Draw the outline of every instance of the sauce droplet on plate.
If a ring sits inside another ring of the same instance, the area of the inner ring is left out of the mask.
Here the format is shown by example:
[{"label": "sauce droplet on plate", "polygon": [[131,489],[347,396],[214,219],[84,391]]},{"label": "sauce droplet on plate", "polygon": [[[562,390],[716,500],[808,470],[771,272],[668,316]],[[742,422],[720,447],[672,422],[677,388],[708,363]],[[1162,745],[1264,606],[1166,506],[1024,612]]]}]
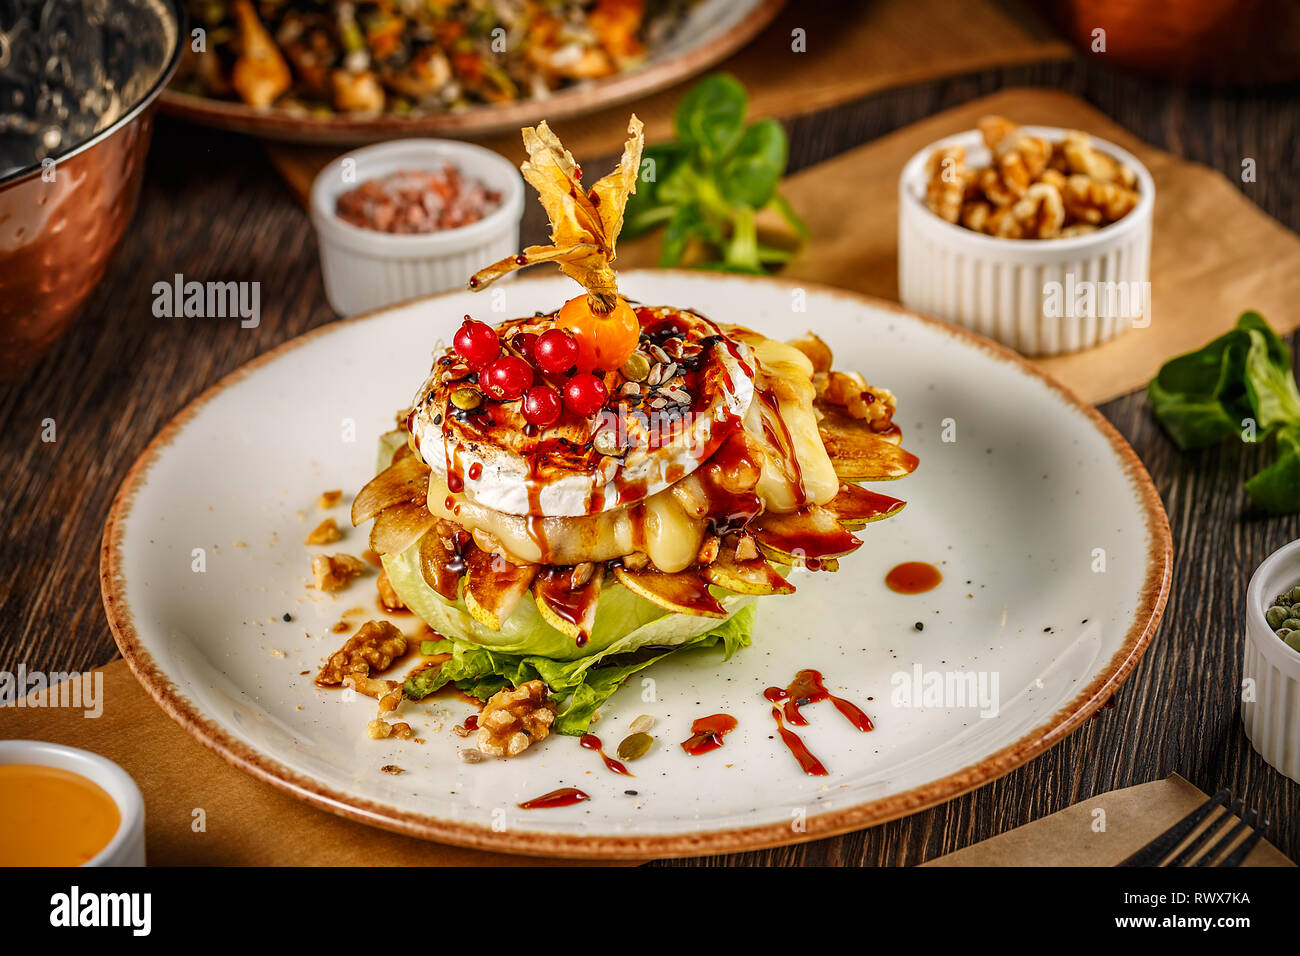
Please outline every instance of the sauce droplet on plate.
[{"label": "sauce droplet on plate", "polygon": [[723,737],[737,727],[737,720],[728,714],[716,714],[695,720],[691,726],[692,736],[681,744],[683,750],[694,757],[723,747]]},{"label": "sauce droplet on plate", "polygon": [[610,757],[604,753],[602,743],[598,736],[589,733],[582,736],[579,741],[580,745],[585,749],[594,750],[600,755],[606,767],[616,773],[627,776],[633,776],[621,762]]},{"label": "sauce droplet on plate", "polygon": [[942,574],[936,567],[926,562],[911,561],[898,564],[887,573],[885,580],[886,586],[897,593],[908,594],[924,593],[938,586],[943,579]]},{"label": "sauce droplet on plate", "polygon": [[586,793],[576,788],[569,787],[556,790],[518,804],[521,809],[544,809],[570,806],[590,799]]}]

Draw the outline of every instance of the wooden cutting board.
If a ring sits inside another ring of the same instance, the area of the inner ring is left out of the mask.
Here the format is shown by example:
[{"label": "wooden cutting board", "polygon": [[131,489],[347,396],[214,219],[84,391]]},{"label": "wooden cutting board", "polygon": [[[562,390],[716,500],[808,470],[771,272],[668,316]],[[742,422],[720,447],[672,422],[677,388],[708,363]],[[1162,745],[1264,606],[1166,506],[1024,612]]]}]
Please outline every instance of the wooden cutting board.
[{"label": "wooden cutting board", "polygon": [[[898,176],[904,164],[915,152],[950,134],[974,128],[979,117],[995,112],[1021,123],[1063,126],[1085,130],[1128,149],[1147,165],[1156,183],[1151,271],[1152,303],[1150,327],[1131,330],[1096,348],[1070,355],[1036,359],[1035,363],[1091,403],[1100,403],[1143,387],[1166,359],[1200,346],[1233,325],[1241,311],[1255,308],[1282,334],[1300,327],[1300,239],[1249,201],[1250,184],[1236,185],[1217,172],[1150,146],[1077,97],[1054,90],[1014,88],[963,104],[794,175],[781,188],[810,227],[813,238],[780,275],[850,289],[894,301],[898,300],[897,268]],[[619,268],[656,265],[658,240],[654,237],[618,246]],[[1261,169],[1257,175],[1289,175],[1289,168]]]},{"label": "wooden cutting board", "polygon": [[[955,13],[951,0],[802,0],[791,3],[755,40],[716,68],[736,75],[748,88],[753,116],[793,116],[820,110],[884,89],[992,67],[1069,58],[1072,48],[1013,0],[967,0],[959,6],[960,29],[945,29]],[[669,136],[674,106],[692,80],[653,95],[556,125],[565,145],[581,159],[617,153],[625,139],[628,113],[634,110],[645,123],[649,142]],[[344,149],[267,144],[271,159],[297,196],[305,197],[317,172]],[[476,141],[518,162],[524,158],[519,134],[511,132]],[[805,45],[795,50],[800,35]]]}]

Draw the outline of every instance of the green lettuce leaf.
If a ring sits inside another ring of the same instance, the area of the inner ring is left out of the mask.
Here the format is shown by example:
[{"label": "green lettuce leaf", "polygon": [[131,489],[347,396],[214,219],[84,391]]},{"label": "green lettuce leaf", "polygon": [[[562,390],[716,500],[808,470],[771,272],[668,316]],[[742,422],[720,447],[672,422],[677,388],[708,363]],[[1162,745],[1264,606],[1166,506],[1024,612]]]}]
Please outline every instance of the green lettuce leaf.
[{"label": "green lettuce leaf", "polygon": [[513,655],[449,639],[422,642],[423,654],[451,653],[452,657],[438,668],[416,673],[407,679],[403,692],[412,699],[420,699],[451,683],[467,695],[484,700],[508,685],[513,687],[538,678],[546,684],[559,706],[554,730],[565,735],[580,735],[588,731],[593,713],[631,676],[678,650],[723,645],[724,661],[750,643],[756,610],[752,603],[712,629],[673,647],[642,646],[633,651],[607,651],[576,660],[564,661],[533,655]]}]

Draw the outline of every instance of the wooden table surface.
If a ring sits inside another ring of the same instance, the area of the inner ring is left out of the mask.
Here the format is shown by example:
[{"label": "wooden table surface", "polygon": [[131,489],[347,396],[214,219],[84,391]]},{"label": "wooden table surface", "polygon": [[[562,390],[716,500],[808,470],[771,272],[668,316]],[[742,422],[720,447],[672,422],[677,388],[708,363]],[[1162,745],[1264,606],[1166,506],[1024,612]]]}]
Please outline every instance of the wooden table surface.
[{"label": "wooden table surface", "polygon": [[[117,657],[99,600],[98,544],[110,500],[136,455],[171,416],[219,377],[277,344],[335,318],[324,299],[314,238],[307,218],[252,142],[164,120],[159,122],[139,210],[119,257],[81,322],[22,381],[0,388],[0,466],[5,474],[0,506],[0,669],[85,670]],[[1257,454],[1237,444],[1181,455],[1156,426],[1141,392],[1101,406],[1145,462],[1167,507],[1176,547],[1173,589],[1160,633],[1110,709],[1031,764],[948,804],[869,830],[796,846],[669,865],[913,864],[968,845],[1098,793],[1180,773],[1208,793],[1229,785],[1273,822],[1269,838],[1290,857],[1300,860],[1300,787],[1268,767],[1252,750],[1239,722],[1242,602],[1247,578],[1264,555],[1300,534],[1300,517],[1264,518],[1248,514],[1241,485],[1256,466]],[[1173,152],[1220,169],[1236,182],[1243,158],[1300,153],[1300,89],[1233,94],[1183,90],[1074,62],[991,71],[877,95],[791,121],[791,169],[812,165],[925,116],[1008,85],[1042,85],[1077,92],[1138,135]],[[262,322],[256,329],[242,329],[236,320],[154,318],[151,287],[177,273],[199,280],[256,280],[262,284]],[[1293,230],[1300,230],[1300,179],[1270,178],[1242,187],[1253,201]],[[536,203],[529,202],[524,241],[540,240],[543,226]],[[57,442],[40,441],[43,419],[56,420]]]}]

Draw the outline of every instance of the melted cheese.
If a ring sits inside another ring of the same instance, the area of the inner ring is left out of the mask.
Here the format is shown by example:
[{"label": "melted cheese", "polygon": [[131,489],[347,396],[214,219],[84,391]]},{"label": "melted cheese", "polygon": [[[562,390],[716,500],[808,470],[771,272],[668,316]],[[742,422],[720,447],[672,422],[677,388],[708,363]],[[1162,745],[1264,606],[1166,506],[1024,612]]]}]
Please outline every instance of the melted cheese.
[{"label": "melted cheese", "polygon": [[[745,416],[745,430],[763,452],[762,474],[756,490],[768,510],[780,513],[793,512],[808,504],[824,504],[838,493],[838,479],[819,433],[814,408],[815,390],[812,380],[813,368],[808,358],[798,349],[773,339],[762,338],[750,343],[759,362],[758,385],[767,388],[777,401],[779,417],[758,398],[752,402]],[[798,466],[792,464],[783,445],[788,435]],[[800,502],[800,483],[804,500]]]}]

